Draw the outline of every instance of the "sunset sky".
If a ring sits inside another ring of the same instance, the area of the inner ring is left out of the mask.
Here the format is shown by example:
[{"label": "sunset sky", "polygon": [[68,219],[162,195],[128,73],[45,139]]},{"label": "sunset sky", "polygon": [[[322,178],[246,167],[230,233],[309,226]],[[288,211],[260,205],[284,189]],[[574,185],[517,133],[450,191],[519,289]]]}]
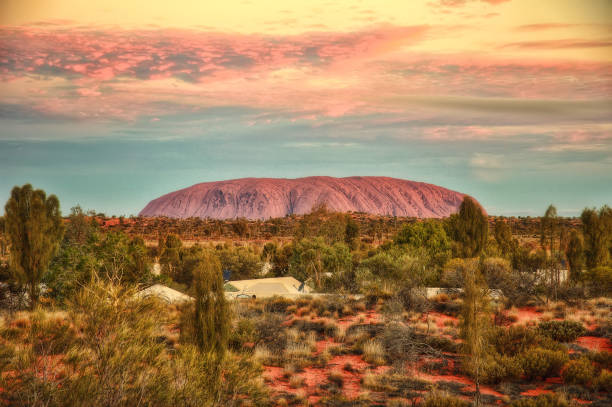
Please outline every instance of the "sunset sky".
[{"label": "sunset sky", "polygon": [[200,182],[246,177],[273,177],[383,175],[432,183],[475,196],[492,215],[539,215],[553,202],[561,215],[578,215],[583,207],[612,204],[612,2],[608,0],[379,0],[271,1],[267,0],[165,1],[0,0],[0,202],[5,202],[12,187],[29,182],[59,196],[65,214],[74,205],[116,215],[136,214],[148,201],[162,194]]}]

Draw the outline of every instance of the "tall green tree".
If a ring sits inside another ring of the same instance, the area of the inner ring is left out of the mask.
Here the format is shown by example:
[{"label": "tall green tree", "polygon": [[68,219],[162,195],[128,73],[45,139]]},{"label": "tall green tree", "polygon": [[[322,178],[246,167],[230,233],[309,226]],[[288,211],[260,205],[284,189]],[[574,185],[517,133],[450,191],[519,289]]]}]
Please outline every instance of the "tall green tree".
[{"label": "tall green tree", "polygon": [[481,207],[471,198],[466,195],[460,207],[459,213],[451,216],[449,220],[450,231],[453,238],[457,244],[456,249],[458,257],[469,258],[478,256],[486,246],[488,234],[488,220]]},{"label": "tall green tree", "polygon": [[558,231],[558,220],[557,211],[555,206],[551,204],[547,209],[544,216],[541,218],[540,229],[540,238],[541,244],[544,249],[548,249],[551,256],[555,255],[554,254],[555,244],[555,237]]},{"label": "tall green tree", "polygon": [[464,282],[463,291],[463,302],[461,312],[461,335],[464,340],[464,349],[467,356],[466,363],[467,368],[474,380],[476,388],[475,405],[480,405],[480,384],[486,364],[486,359],[490,346],[487,339],[491,329],[491,314],[488,288],[485,280],[480,272],[477,260],[464,260],[463,277]]},{"label": "tall green tree", "polygon": [[581,215],[585,248],[585,252],[586,264],[589,269],[608,265],[610,259],[612,248],[612,209],[606,205],[598,211],[594,208],[585,208]]},{"label": "tall green tree", "polygon": [[346,215],[345,239],[345,243],[351,247],[353,247],[356,240],[359,236],[359,225],[350,215]]},{"label": "tall green tree", "polygon": [[582,236],[577,230],[572,230],[565,252],[569,267],[570,279],[575,282],[581,280],[582,270],[584,266],[584,241]]},{"label": "tall green tree", "polygon": [[11,192],[11,196],[5,206],[5,228],[10,246],[10,269],[15,279],[27,288],[30,298],[30,305],[33,309],[39,301],[39,283],[47,270],[48,266],[60,243],[64,232],[63,221],[61,215],[59,201],[55,195],[47,196],[43,190],[34,190],[29,183],[21,187],[14,187]]},{"label": "tall green tree", "polygon": [[506,221],[499,219],[495,221],[495,239],[497,243],[501,253],[504,257],[508,257],[511,255],[513,248],[513,243],[512,232],[510,227]]},{"label": "tall green tree", "polygon": [[217,256],[209,251],[203,251],[199,262],[194,271],[194,296],[195,302],[192,317],[193,341],[201,352],[222,358],[226,352],[231,323],[230,312],[225,296],[221,264]]},{"label": "tall green tree", "polygon": [[545,271],[546,279],[545,283],[548,291],[547,298],[552,295],[556,298],[557,289],[560,283],[560,269],[559,264],[560,260],[558,251],[556,249],[555,241],[559,232],[559,220],[557,215],[557,211],[555,206],[551,204],[547,209],[544,215],[541,219],[540,226],[540,239],[541,245],[546,255],[546,266]]}]

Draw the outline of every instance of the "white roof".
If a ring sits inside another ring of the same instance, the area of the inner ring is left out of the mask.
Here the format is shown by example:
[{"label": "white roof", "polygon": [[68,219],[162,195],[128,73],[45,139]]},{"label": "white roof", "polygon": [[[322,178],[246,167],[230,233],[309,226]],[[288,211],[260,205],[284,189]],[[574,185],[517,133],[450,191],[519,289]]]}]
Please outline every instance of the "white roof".
[{"label": "white roof", "polygon": [[189,301],[193,301],[193,298],[185,294],[173,289],[160,284],[156,284],[143,290],[139,291],[136,295],[142,298],[152,296],[156,297],[170,304],[177,303],[181,303]]},{"label": "white roof", "polygon": [[312,292],[311,288],[292,277],[280,277],[276,278],[267,278],[246,280],[230,281],[228,283],[236,288],[238,292],[230,294],[245,294],[254,295],[257,297],[268,297],[276,295],[297,294],[304,294]]}]

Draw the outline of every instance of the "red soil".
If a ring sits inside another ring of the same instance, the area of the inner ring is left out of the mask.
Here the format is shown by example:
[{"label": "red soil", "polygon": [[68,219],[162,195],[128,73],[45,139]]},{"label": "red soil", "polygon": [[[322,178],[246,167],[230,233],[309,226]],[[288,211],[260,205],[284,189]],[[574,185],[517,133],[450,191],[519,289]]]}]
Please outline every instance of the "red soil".
[{"label": "red soil", "polygon": [[324,351],[327,348],[335,344],[334,340],[330,339],[326,339],[324,340],[318,341],[316,344],[316,348],[315,355],[317,355]]},{"label": "red soil", "polygon": [[378,323],[380,320],[380,316],[375,310],[370,310],[365,312],[360,312],[352,316],[348,316],[341,318],[336,321],[338,326],[347,327],[354,324],[363,323],[367,324]]},{"label": "red soil", "polygon": [[[463,384],[466,391],[472,392],[476,392],[475,384],[472,380],[467,377],[463,376],[453,375],[442,375],[440,374],[436,375],[432,375],[420,372],[419,371],[418,375],[421,379],[435,383],[444,381],[448,382],[452,382],[456,383]],[[480,391],[482,394],[491,395],[497,397],[503,397],[504,395],[498,392],[492,388],[488,386],[484,386],[480,385]]]},{"label": "red soil", "polygon": [[521,395],[526,396],[537,396],[549,393],[552,393],[552,391],[538,387],[538,388],[528,390],[521,393]]},{"label": "red soil", "polygon": [[519,308],[517,313],[515,314],[517,318],[516,324],[527,323],[534,323],[538,321],[541,317],[542,313],[534,307],[522,307],[524,308]]},{"label": "red soil", "polygon": [[576,341],[577,344],[587,349],[594,351],[605,351],[612,352],[612,343],[609,339],[600,337],[586,336],[582,336],[584,337],[579,337]]},{"label": "red soil", "polygon": [[455,326],[459,323],[458,318],[440,313],[436,312],[429,312],[422,317],[422,322],[427,322],[428,318],[430,322],[433,321],[439,329],[443,329],[447,327],[447,321],[451,321],[454,326]]}]

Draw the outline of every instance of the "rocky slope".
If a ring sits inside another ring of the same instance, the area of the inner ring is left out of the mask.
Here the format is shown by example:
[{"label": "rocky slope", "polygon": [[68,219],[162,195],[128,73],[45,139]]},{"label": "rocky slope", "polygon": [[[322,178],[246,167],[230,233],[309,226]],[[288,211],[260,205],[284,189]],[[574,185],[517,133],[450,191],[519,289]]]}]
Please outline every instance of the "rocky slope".
[{"label": "rocky slope", "polygon": [[464,194],[430,184],[386,177],[354,177],[338,178],[317,176],[294,179],[248,178],[224,181],[202,183],[167,194],[150,202],[140,213],[141,216],[165,216],[177,218],[197,217],[223,219],[244,217],[250,219],[263,219],[308,213],[317,205],[325,203],[329,209],[342,212],[353,211],[381,215],[410,216],[424,218],[434,218],[445,217],[457,211],[463,199]]}]

